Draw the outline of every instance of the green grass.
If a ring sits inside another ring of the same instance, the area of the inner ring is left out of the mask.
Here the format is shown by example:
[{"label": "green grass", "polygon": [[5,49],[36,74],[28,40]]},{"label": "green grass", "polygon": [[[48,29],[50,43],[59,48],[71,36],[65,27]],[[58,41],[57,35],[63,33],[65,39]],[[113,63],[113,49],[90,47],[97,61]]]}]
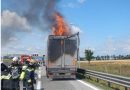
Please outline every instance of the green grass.
[{"label": "green grass", "polygon": [[3,62],[9,62],[9,63],[13,61],[10,59],[3,59]]}]

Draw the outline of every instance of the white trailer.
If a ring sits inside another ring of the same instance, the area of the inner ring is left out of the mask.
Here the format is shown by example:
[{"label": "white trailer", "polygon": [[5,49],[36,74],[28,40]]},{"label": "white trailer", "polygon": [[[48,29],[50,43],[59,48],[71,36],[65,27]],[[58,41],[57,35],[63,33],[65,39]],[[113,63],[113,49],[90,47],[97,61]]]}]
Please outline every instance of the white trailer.
[{"label": "white trailer", "polygon": [[47,77],[54,79],[55,78],[76,78],[77,65],[77,61],[79,57],[78,55],[79,49],[79,35],[77,32],[77,34],[70,36],[58,36],[50,35],[48,39],[48,54],[47,67],[46,71],[47,69]]}]

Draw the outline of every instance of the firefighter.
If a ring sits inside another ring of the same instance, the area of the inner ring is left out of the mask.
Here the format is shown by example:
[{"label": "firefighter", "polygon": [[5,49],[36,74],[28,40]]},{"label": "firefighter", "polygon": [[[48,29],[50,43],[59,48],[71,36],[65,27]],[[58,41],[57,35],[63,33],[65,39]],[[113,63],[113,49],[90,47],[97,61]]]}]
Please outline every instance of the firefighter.
[{"label": "firefighter", "polygon": [[1,72],[9,70],[8,69],[8,68],[1,60],[0,64],[1,62]]},{"label": "firefighter", "polygon": [[7,80],[10,79],[11,76],[8,74],[8,67],[1,61],[0,60],[1,68],[1,78],[0,76],[1,84],[1,90],[4,90],[4,86],[3,85],[5,84],[3,83],[6,78]]},{"label": "firefighter", "polygon": [[23,82],[23,90],[27,88],[28,84],[27,86],[27,77],[26,79],[27,73],[27,67],[29,67],[25,64],[23,64],[22,69],[20,76],[20,80],[24,81]]},{"label": "firefighter", "polygon": [[26,61],[25,59],[22,67],[22,71],[20,76],[20,80],[25,80],[27,75],[26,76],[27,72],[26,74],[29,64],[29,62],[26,58]]},{"label": "firefighter", "polygon": [[30,71],[30,75],[32,82],[32,83],[36,83],[35,76],[35,71],[36,67],[35,64],[35,60],[31,59],[30,64],[29,62],[29,67],[28,67]]},{"label": "firefighter", "polygon": [[10,80],[13,84],[14,83],[15,86],[13,86],[14,88],[14,90],[18,90],[20,86],[19,85],[19,79],[22,68],[21,63],[20,65],[18,57],[14,57],[12,60],[12,62],[10,66],[9,67],[9,72],[11,76]]},{"label": "firefighter", "polygon": [[13,61],[9,67],[11,73],[11,69],[12,70],[15,68],[19,69],[18,70],[19,75],[20,74],[22,69],[22,66],[19,61],[18,57],[15,57],[11,60]]},{"label": "firefighter", "polygon": [[34,68],[32,66],[33,63],[29,60],[26,60],[24,63],[24,64],[22,68],[22,72],[20,76],[20,80],[23,80],[23,85],[26,89],[27,87],[27,90],[34,90],[34,85],[33,87],[34,81],[33,77],[34,79]]},{"label": "firefighter", "polygon": [[29,62],[26,58],[23,63],[21,75],[20,73],[20,80],[24,80],[25,81],[27,74],[27,70],[29,63]]}]

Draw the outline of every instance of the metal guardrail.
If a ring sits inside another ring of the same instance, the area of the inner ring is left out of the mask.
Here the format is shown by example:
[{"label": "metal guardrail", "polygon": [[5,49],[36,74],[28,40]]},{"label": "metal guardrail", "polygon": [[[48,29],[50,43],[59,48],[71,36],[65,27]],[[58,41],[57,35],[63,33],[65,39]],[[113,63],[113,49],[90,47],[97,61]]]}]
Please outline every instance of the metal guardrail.
[{"label": "metal guardrail", "polygon": [[125,90],[129,90],[127,89],[130,88],[130,78],[117,75],[110,74],[101,72],[99,72],[91,70],[85,70],[85,75],[88,75],[90,77],[91,76],[97,78],[97,83],[99,80],[99,79],[103,80],[108,81],[108,85],[110,88],[111,83],[114,83],[125,87]]}]

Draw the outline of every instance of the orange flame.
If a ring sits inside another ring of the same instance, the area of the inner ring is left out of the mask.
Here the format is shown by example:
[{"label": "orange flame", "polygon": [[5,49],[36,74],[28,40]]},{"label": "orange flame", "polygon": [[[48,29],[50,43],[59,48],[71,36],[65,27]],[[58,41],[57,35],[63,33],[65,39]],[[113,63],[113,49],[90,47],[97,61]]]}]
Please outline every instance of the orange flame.
[{"label": "orange flame", "polygon": [[68,26],[61,15],[57,12],[55,13],[53,19],[54,17],[54,23],[52,27],[53,33],[55,35],[63,36],[68,35],[69,30]]}]

